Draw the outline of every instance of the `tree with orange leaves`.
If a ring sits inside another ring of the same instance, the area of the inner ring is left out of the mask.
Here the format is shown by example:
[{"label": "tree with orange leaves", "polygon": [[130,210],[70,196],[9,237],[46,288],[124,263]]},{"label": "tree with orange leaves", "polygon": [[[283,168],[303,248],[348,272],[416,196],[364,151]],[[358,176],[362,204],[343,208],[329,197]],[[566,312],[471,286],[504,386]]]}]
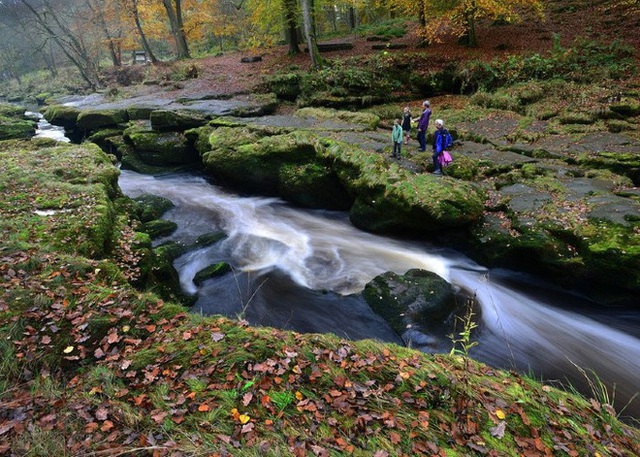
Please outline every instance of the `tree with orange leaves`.
[{"label": "tree with orange leaves", "polygon": [[[444,34],[452,34],[462,37],[468,46],[478,46],[476,30],[477,23],[482,19],[499,20],[512,23],[522,21],[525,13],[532,13],[541,20],[544,16],[544,2],[540,0],[418,0],[393,0],[394,5],[388,7],[413,15],[417,15],[420,20],[423,35],[426,41],[431,42],[438,41]],[[386,4],[388,0],[381,0]]]}]

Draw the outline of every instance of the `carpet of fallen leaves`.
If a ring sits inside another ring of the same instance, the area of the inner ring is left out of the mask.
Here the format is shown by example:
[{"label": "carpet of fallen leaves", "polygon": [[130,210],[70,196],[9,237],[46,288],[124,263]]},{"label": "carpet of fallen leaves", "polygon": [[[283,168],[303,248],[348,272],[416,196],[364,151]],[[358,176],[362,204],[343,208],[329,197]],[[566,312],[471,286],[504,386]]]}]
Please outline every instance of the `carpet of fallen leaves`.
[{"label": "carpet of fallen leaves", "polygon": [[[332,455],[391,456],[439,455],[608,456],[637,456],[639,431],[619,422],[610,406],[575,396],[515,374],[493,369],[460,356],[435,356],[372,341],[351,342],[329,335],[304,335],[267,328],[254,328],[241,321],[188,314],[182,306],[164,302],[152,294],[139,291],[128,285],[126,272],[137,271],[136,237],[127,218],[114,218],[110,228],[119,239],[112,252],[94,257],[81,253],[79,243],[56,244],[60,219],[84,232],[83,212],[92,213],[100,198],[72,208],[69,201],[46,215],[39,214],[60,192],[72,190],[83,196],[82,187],[96,188],[95,177],[110,173],[104,166],[106,158],[95,148],[71,145],[37,149],[14,142],[1,144],[0,207],[3,240],[0,244],[0,351],[0,453],[8,455],[255,455],[328,456]],[[108,182],[102,182],[104,195],[113,195]],[[83,184],[78,178],[81,169],[87,177]]]}]

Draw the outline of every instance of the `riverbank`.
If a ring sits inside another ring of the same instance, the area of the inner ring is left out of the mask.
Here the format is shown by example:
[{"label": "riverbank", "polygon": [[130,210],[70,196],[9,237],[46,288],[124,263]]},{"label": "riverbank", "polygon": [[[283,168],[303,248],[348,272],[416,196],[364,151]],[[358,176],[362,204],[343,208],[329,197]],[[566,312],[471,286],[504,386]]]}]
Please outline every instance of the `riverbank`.
[{"label": "riverbank", "polygon": [[446,453],[486,453],[498,455],[591,453],[632,456],[637,453],[638,431],[617,421],[614,411],[600,399],[587,400],[511,373],[492,369],[460,356],[434,356],[371,341],[351,342],[328,335],[302,335],[265,328],[251,328],[241,322],[186,314],[185,309],[130,286],[140,280],[148,258],[149,237],[139,232],[130,201],[121,198],[117,188],[118,171],[105,154],[93,145],[68,145],[26,141],[2,141],[0,147],[3,172],[0,177],[3,241],[1,245],[3,294],[0,300],[0,325],[3,356],[0,398],[1,451],[5,453],[69,454],[134,452],[161,455],[188,455],[205,452],[215,455],[235,455],[248,452],[277,455],[348,453],[355,455],[409,455]]}]

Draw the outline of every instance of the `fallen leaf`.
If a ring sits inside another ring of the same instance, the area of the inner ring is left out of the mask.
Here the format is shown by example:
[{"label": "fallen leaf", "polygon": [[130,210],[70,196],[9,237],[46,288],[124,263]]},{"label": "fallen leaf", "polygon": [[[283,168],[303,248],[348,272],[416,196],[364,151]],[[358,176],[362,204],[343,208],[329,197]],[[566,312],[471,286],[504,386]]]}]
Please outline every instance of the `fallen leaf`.
[{"label": "fallen leaf", "polygon": [[494,427],[490,429],[491,433],[491,435],[501,440],[504,436],[506,428],[506,422],[502,420],[499,424]]}]

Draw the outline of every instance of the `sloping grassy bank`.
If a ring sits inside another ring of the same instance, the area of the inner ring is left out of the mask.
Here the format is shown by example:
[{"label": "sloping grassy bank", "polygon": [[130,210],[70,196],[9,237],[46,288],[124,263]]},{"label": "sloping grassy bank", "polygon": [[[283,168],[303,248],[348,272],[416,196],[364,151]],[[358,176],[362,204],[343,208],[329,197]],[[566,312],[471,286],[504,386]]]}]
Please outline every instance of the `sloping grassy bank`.
[{"label": "sloping grassy bank", "polygon": [[0,247],[2,291],[0,309],[0,453],[8,455],[272,455],[347,455],[370,456],[431,455],[638,455],[639,432],[618,421],[612,408],[598,401],[580,398],[514,374],[492,369],[460,356],[434,356],[372,341],[350,342],[328,335],[302,335],[265,328],[249,328],[245,323],[217,317],[203,318],[129,285],[141,278],[146,236],[136,233],[136,222],[125,210],[131,204],[118,193],[117,170],[97,147],[88,145],[40,146],[28,141],[0,141],[0,209],[3,238]]}]

